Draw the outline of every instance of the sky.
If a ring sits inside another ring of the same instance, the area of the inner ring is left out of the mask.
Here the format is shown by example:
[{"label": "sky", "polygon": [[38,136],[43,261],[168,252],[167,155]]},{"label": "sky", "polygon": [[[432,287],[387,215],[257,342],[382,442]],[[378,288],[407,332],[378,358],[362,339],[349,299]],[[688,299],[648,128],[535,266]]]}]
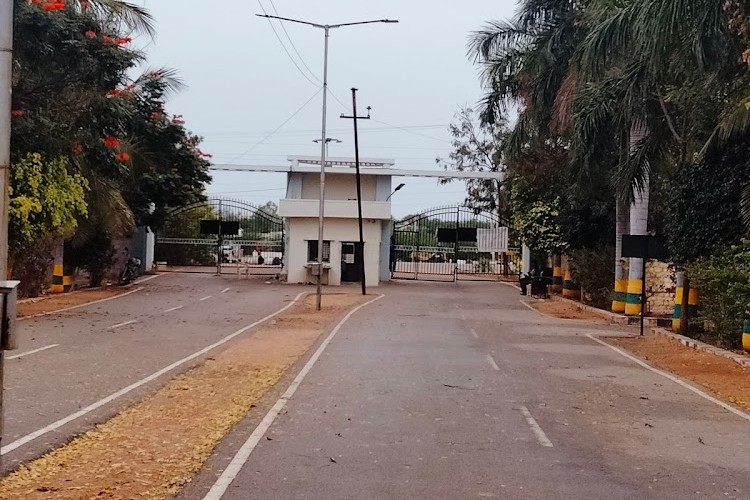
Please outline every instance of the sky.
[{"label": "sky", "polygon": [[[330,30],[327,136],[343,141],[330,144],[329,156],[354,156],[352,122],[339,117],[352,112],[350,88],[356,87],[359,113],[372,106],[371,119],[359,121],[360,158],[392,158],[400,169],[439,169],[434,158],[447,157],[452,148],[448,128],[460,106],[476,106],[482,95],[478,69],[467,56],[466,47],[469,35],[490,20],[510,19],[516,10],[513,0],[399,0],[364,1],[358,0],[226,0],[220,3],[190,0],[140,0],[155,18],[157,34],[154,40],[136,40],[146,52],[150,68],[168,67],[176,69],[187,87],[168,102],[168,111],[183,115],[189,130],[205,138],[201,150],[212,154],[215,164],[288,165],[287,155],[320,155],[320,148],[313,141],[321,135],[324,30],[294,23],[271,22],[255,15],[265,13],[323,24],[334,24],[387,18],[399,20],[399,24],[371,24]],[[461,203],[465,197],[465,185],[457,181],[441,187],[435,179],[394,178],[393,183],[407,185],[392,197],[392,212],[397,218],[437,206]],[[213,172],[207,194],[243,199],[259,205],[285,196],[285,174]]]}]

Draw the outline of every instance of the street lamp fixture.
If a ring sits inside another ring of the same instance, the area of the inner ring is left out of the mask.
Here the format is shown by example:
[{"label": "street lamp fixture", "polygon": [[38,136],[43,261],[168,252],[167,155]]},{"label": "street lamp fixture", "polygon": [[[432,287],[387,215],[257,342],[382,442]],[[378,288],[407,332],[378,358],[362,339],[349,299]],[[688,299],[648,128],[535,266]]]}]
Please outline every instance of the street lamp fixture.
[{"label": "street lamp fixture", "polygon": [[[328,156],[328,146],[331,142],[339,144],[343,142],[343,141],[333,138],[327,138],[325,139],[326,149],[326,156]],[[323,141],[320,139],[316,139],[311,142],[317,143],[321,143]]]},{"label": "street lamp fixture", "polygon": [[256,14],[256,16],[266,18],[303,24],[324,30],[324,57],[323,80],[322,124],[321,139],[320,184],[319,225],[318,235],[317,276],[316,309],[320,310],[321,306],[323,263],[323,240],[325,183],[326,147],[326,129],[328,82],[328,58],[329,30],[337,28],[358,25],[378,23],[398,23],[398,20],[383,19],[335,24],[331,25],[314,23],[306,21],[264,14]]},{"label": "street lamp fixture", "polygon": [[387,197],[385,201],[389,201],[392,196],[398,191],[402,189],[405,185],[405,183],[402,183],[398,185],[391,194]]}]

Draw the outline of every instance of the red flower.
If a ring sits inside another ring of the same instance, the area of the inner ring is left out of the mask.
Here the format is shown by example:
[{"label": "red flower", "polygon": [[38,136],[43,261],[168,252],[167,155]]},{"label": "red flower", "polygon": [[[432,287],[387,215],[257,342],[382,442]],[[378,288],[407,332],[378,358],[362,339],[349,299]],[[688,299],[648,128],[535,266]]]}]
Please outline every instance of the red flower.
[{"label": "red flower", "polygon": [[109,136],[104,139],[104,143],[107,148],[113,149],[119,147],[119,141],[114,137]]},{"label": "red flower", "polygon": [[174,117],[172,119],[172,123],[175,124],[185,124],[185,122],[183,118],[183,115],[174,115]]},{"label": "red flower", "polygon": [[110,96],[117,96],[121,94],[122,92],[121,90],[117,89],[111,89],[113,90],[109,90],[107,94]]},{"label": "red flower", "polygon": [[122,45],[127,44],[132,42],[132,38],[130,37],[126,37],[122,38],[118,38],[113,42],[118,45]]},{"label": "red flower", "polygon": [[86,1],[82,1],[79,3],[82,10],[87,10],[90,6],[90,2]]},{"label": "red flower", "polygon": [[127,153],[120,153],[115,156],[115,158],[119,161],[124,162],[129,160],[130,159],[130,155]]},{"label": "red flower", "polygon": [[19,109],[15,109],[17,110],[11,110],[11,116],[14,117],[23,117],[25,114],[25,110]]},{"label": "red flower", "polygon": [[136,89],[137,86],[135,84],[131,84],[126,87],[126,90],[131,91],[135,89]]},{"label": "red flower", "polygon": [[151,71],[153,72],[149,72],[148,75],[151,78],[157,78],[161,77],[161,73],[158,71]]},{"label": "red flower", "polygon": [[105,43],[113,44],[117,42],[116,41],[114,38],[108,36],[104,36],[103,38],[102,36],[102,41]]},{"label": "red flower", "polygon": [[152,120],[162,120],[163,118],[163,114],[159,112],[152,112],[151,115]]},{"label": "red flower", "polygon": [[97,33],[94,31],[90,30],[85,32],[85,36],[89,39],[93,39],[97,38]]},{"label": "red flower", "polygon": [[55,11],[64,10],[65,6],[64,0],[48,0],[43,6],[43,10],[48,11]]},{"label": "red flower", "polygon": [[83,153],[83,148],[81,144],[79,143],[75,143],[71,148],[72,153],[76,155],[79,155]]},{"label": "red flower", "polygon": [[212,154],[206,153],[199,149],[197,149],[198,154],[203,157],[206,158],[212,158],[213,156]]}]

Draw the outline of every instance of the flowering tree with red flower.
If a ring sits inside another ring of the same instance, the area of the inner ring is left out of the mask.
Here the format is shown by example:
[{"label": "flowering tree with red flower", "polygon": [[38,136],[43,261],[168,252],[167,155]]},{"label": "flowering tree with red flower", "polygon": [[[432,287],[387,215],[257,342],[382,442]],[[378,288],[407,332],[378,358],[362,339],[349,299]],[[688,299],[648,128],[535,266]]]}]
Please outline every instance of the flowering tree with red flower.
[{"label": "flowering tree with red flower", "polygon": [[[40,153],[46,158],[65,158],[69,173],[84,178],[91,188],[85,194],[88,216],[80,218],[74,235],[67,244],[65,262],[89,270],[92,276],[103,277],[112,238],[128,233],[135,224],[158,223],[158,215],[169,207],[200,200],[207,177],[208,162],[194,148],[201,141],[185,130],[184,124],[164,119],[166,97],[182,85],[169,70],[150,70],[135,82],[127,74],[144,56],[131,47],[133,33],[152,35],[151,18],[141,7],[115,0],[83,2],[79,1],[15,0],[12,152],[13,169],[29,154]],[[29,255],[34,254],[32,241],[23,243]],[[21,273],[26,264],[17,260],[16,272]],[[156,206],[154,214],[148,209]]]}]

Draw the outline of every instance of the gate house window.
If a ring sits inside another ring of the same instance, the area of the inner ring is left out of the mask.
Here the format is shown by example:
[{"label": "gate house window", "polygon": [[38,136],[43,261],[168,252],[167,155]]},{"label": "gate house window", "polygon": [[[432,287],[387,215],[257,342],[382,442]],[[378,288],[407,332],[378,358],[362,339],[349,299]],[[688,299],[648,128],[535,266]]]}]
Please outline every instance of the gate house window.
[{"label": "gate house window", "polygon": [[[318,240],[308,240],[308,262],[317,262],[318,256]],[[323,241],[323,262],[330,262],[330,251],[331,241]]]}]

